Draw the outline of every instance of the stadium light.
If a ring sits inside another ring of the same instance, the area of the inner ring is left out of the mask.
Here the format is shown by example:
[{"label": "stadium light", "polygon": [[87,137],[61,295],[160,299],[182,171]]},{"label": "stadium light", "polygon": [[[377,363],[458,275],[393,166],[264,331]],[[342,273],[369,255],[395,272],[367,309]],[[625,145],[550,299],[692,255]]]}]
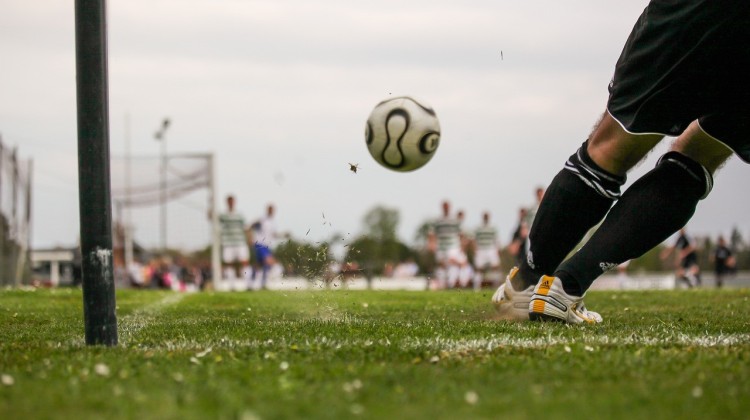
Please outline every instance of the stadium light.
[{"label": "stadium light", "polygon": [[156,140],[161,143],[161,201],[160,205],[161,219],[160,226],[161,248],[164,252],[167,248],[167,186],[167,167],[168,163],[166,151],[166,132],[171,123],[169,118],[164,118],[161,126],[154,136]]},{"label": "stadium light", "polygon": [[117,328],[112,248],[112,223],[109,154],[108,90],[106,17],[105,0],[75,0],[76,85],[78,148],[79,198],[85,334],[86,345],[117,345]]}]

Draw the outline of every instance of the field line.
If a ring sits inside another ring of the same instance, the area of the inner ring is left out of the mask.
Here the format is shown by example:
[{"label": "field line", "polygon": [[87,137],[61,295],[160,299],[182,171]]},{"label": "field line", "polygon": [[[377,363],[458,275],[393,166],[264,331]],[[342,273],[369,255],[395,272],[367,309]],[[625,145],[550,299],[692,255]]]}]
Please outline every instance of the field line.
[{"label": "field line", "polygon": [[250,339],[242,340],[235,340],[225,337],[220,339],[203,341],[189,340],[171,340],[155,347],[171,350],[201,350],[207,348],[241,348],[270,349],[289,348],[313,350],[327,349],[332,350],[374,347],[390,347],[404,351],[414,350],[444,352],[456,352],[489,351],[506,348],[529,349],[541,349],[553,346],[564,346],[567,352],[572,347],[585,347],[587,351],[593,351],[596,346],[610,347],[614,346],[653,347],[683,347],[718,348],[735,346],[750,345],[750,334],[691,335],[680,333],[668,334],[646,335],[623,337],[594,336],[570,338],[549,336],[533,338],[521,338],[511,335],[488,338],[473,338],[463,339],[438,337],[420,338],[409,337],[394,339],[385,338],[373,339],[332,339],[327,337],[305,338],[298,340],[289,340],[285,338],[261,340]]},{"label": "field line", "polygon": [[181,293],[174,293],[166,296],[160,300],[152,303],[140,308],[129,314],[124,316],[118,320],[118,327],[120,334],[120,338],[122,343],[126,344],[144,328],[153,323],[164,309],[178,303],[184,298],[185,294]]}]

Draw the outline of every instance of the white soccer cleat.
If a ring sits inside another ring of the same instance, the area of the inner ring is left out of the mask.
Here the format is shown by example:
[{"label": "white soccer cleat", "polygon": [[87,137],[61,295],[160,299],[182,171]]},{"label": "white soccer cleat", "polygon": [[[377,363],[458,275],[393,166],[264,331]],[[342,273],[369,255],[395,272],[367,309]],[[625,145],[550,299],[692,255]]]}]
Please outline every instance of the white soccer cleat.
[{"label": "white soccer cleat", "polygon": [[572,324],[586,323],[593,324],[602,322],[602,318],[598,313],[586,310],[582,297],[571,296],[564,291],[562,286],[562,282],[559,278],[550,276],[542,276],[535,288],[528,307],[529,315],[529,320],[550,321],[557,321]]},{"label": "white soccer cleat", "polygon": [[510,271],[504,283],[500,286],[492,297],[492,301],[501,319],[516,321],[529,321],[529,304],[534,290],[534,286],[530,286],[526,289],[521,291],[516,291],[513,287],[511,281],[518,272],[518,268],[514,267]]}]

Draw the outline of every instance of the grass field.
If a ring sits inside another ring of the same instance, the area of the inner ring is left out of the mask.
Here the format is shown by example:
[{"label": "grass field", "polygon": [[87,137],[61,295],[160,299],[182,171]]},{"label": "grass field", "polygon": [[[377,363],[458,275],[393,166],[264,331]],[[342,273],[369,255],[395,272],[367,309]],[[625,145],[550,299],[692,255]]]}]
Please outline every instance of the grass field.
[{"label": "grass field", "polygon": [[117,296],[120,345],[115,348],[88,347],[83,344],[82,295],[77,289],[0,292],[0,419],[53,418],[220,418],[235,419],[312,418],[629,418],[747,418],[750,411],[750,301],[749,290],[628,292],[590,292],[586,304],[606,317],[602,325],[582,327],[539,323],[512,324],[496,321],[489,301],[491,292],[412,292],[322,291],[180,294],[161,292],[120,291]]}]

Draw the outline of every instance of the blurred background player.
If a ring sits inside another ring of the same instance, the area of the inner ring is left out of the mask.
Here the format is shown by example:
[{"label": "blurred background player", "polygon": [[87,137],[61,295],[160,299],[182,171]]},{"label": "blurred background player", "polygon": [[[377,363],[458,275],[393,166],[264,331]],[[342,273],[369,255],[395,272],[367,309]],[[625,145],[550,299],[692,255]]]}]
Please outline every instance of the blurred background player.
[{"label": "blurred background player", "polygon": [[696,287],[701,285],[700,268],[698,262],[698,257],[696,244],[693,238],[688,235],[685,228],[681,228],[677,239],[674,245],[663,250],[661,254],[661,259],[667,259],[676,249],[677,251],[675,255],[677,259],[676,264],[675,279],[683,283],[689,288]]},{"label": "blurred background player", "polygon": [[514,233],[511,252],[519,262],[519,264],[525,262],[527,258],[530,244],[528,240],[528,236],[536,215],[545,193],[545,188],[541,186],[537,186],[534,191],[535,202],[526,208],[519,209],[519,225]]},{"label": "blurred background player", "polygon": [[[494,283],[499,283],[500,256],[499,252],[500,248],[497,231],[494,227],[490,225],[490,213],[485,211],[482,215],[482,224],[475,230],[474,237],[474,268],[476,272],[474,279],[474,289],[477,290],[482,287],[482,283],[488,281],[491,276]],[[499,285],[495,284],[495,288]]]},{"label": "blurred background player", "polygon": [[524,261],[526,260],[526,251],[529,227],[526,222],[527,219],[528,209],[522,206],[519,210],[518,223],[514,231],[508,246],[508,251],[514,258],[518,267]]},{"label": "blurred background player", "polygon": [[435,275],[438,281],[438,287],[445,288],[452,288],[456,286],[459,274],[459,269],[462,255],[460,233],[460,225],[458,219],[451,217],[451,211],[450,202],[446,200],[441,203],[442,216],[434,221],[428,234],[428,249],[435,254],[436,261],[438,266]]},{"label": "blurred background player", "polygon": [[616,274],[618,284],[620,289],[624,289],[627,288],[628,283],[630,279],[628,272],[628,268],[630,264],[630,260],[629,260],[622,263],[617,266],[617,276]]},{"label": "blurred background player", "polygon": [[275,259],[272,252],[272,248],[277,235],[274,217],[275,209],[273,204],[268,204],[265,215],[258,221],[252,225],[254,237],[254,245],[257,262],[257,267],[253,270],[251,280],[249,287],[253,289],[257,275],[257,271],[261,270],[261,279],[260,288],[265,290],[269,271],[276,263]]},{"label": "blurred background player", "polygon": [[527,210],[525,218],[525,222],[526,226],[530,229],[536,216],[537,212],[542,201],[545,193],[545,188],[541,186],[537,186],[534,191],[535,201]]},{"label": "blurred background player", "polygon": [[222,249],[222,263],[223,279],[233,281],[238,278],[248,278],[250,269],[249,266],[249,250],[247,240],[244,217],[235,210],[235,197],[229,194],[226,198],[227,211],[219,216],[221,249]]},{"label": "blurred background player", "polygon": [[714,264],[715,280],[717,289],[722,287],[726,276],[733,274],[736,266],[735,259],[731,250],[727,245],[726,241],[723,236],[719,236],[718,239],[717,245],[712,255],[712,259]]}]

